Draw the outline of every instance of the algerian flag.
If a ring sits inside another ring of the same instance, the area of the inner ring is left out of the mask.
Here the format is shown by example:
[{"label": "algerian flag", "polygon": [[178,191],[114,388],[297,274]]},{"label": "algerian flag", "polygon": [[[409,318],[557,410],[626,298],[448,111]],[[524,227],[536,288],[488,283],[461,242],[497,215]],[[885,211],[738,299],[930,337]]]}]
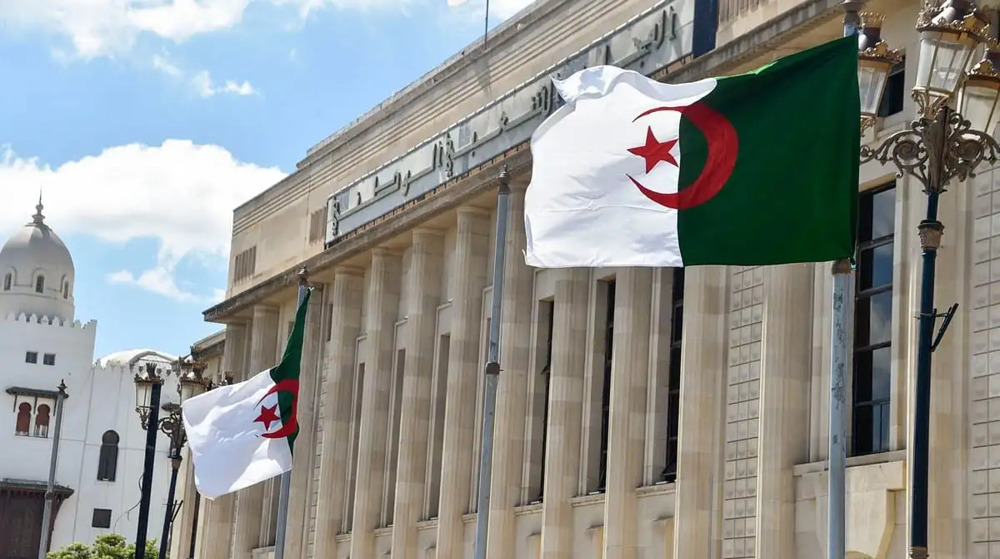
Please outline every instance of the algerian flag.
[{"label": "algerian flag", "polygon": [[526,264],[545,268],[578,267],[725,265],[758,265],[828,261],[852,256],[855,247],[860,138],[857,38],[848,37],[782,58],[750,73],[675,85],[659,83],[635,72],[607,66],[588,68],[554,84],[566,103],[536,130],[532,138],[533,173],[525,198]]},{"label": "algerian flag", "polygon": [[310,288],[299,304],[294,324],[281,361],[278,365],[238,384],[219,387],[184,402],[182,406],[183,421],[194,466],[196,487],[201,494],[211,499],[247,487],[289,471],[292,466],[292,451],[298,428],[296,413],[305,317],[311,292]]}]

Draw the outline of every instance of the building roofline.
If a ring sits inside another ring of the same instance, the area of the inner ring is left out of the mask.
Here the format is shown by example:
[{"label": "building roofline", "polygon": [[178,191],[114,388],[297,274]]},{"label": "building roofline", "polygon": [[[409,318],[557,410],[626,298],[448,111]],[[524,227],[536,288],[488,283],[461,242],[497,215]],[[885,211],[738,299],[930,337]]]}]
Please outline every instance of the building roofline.
[{"label": "building roofline", "polygon": [[[440,211],[486,191],[494,181],[487,180],[459,193],[454,187],[469,182],[480,181],[484,173],[498,170],[500,161],[511,159],[511,168],[530,166],[529,142],[524,142],[450,183],[446,183],[421,198],[415,199],[353,232],[322,252],[279,273],[203,311],[204,319],[209,322],[223,322],[251,305],[297,284],[297,272],[305,265],[313,274],[346,257],[360,252],[373,243],[394,236]],[[841,15],[841,0],[808,0],[696,59],[684,59],[652,75],[656,79],[671,83],[691,81],[731,70],[761,54]],[[529,10],[528,15],[539,10]]]}]

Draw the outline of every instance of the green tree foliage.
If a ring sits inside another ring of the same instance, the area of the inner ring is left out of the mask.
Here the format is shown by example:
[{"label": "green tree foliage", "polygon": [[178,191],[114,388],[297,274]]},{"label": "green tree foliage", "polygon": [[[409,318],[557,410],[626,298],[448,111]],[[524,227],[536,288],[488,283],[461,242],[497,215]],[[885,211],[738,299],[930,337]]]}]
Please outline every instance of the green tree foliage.
[{"label": "green tree foliage", "polygon": [[[99,536],[91,547],[80,543],[74,543],[61,549],[47,554],[47,559],[135,559],[135,547],[133,543],[129,543],[121,534],[106,534]],[[154,559],[158,554],[158,547],[154,539],[146,543],[145,558]]]}]

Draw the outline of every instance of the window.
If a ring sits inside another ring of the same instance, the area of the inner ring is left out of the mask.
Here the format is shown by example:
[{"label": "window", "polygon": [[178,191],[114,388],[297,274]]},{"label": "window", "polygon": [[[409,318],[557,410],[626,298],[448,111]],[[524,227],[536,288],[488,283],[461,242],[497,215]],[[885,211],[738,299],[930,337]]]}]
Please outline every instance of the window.
[{"label": "window", "polygon": [[856,297],[853,376],[853,455],[861,455],[889,451],[889,425],[891,370],[891,327],[895,198],[894,182],[887,186],[862,193],[859,200],[859,255],[856,273]]},{"label": "window", "polygon": [[349,449],[348,472],[346,487],[341,529],[341,533],[351,533],[353,524],[353,514],[355,497],[357,465],[359,448],[361,417],[361,406],[364,395],[365,363],[361,362],[357,367],[354,380],[352,403],[351,437]]},{"label": "window", "polygon": [[28,436],[30,431],[32,405],[26,402],[19,403],[16,421],[15,434],[19,436]]},{"label": "window", "polygon": [[68,299],[69,292],[70,286],[69,282],[64,282],[63,285],[63,297],[64,299]]},{"label": "window", "polygon": [[119,436],[114,430],[103,433],[102,442],[99,454],[99,458],[97,478],[100,481],[115,481],[117,468]]},{"label": "window", "polygon": [[11,273],[7,273],[4,277],[4,281],[3,288],[4,291],[10,291],[12,287],[12,283],[13,277]]},{"label": "window", "polygon": [[96,528],[109,529],[111,526],[111,517],[112,511],[109,509],[96,509],[93,510],[92,527]]},{"label": "window", "polygon": [[437,367],[436,374],[433,380],[430,424],[431,428],[430,445],[430,458],[427,464],[426,474],[427,500],[425,506],[425,519],[437,518],[439,511],[439,506],[443,452],[444,421],[447,392],[451,338],[449,333],[439,336]]},{"label": "window", "polygon": [[601,401],[601,421],[599,462],[598,491],[604,491],[606,487],[607,477],[610,411],[613,344],[615,305],[615,282],[610,280],[607,284],[606,313],[606,321],[604,327],[605,346],[604,357],[603,383]]},{"label": "window", "polygon": [[38,353],[31,351],[26,352],[25,362],[31,364],[37,364],[38,360]]},{"label": "window", "polygon": [[877,112],[877,116],[884,117],[899,113],[903,110],[904,99],[906,94],[905,69],[905,60],[898,63],[890,70],[881,102]]},{"label": "window", "polygon": [[35,286],[35,293],[43,293],[45,285],[45,280],[44,276],[39,275],[36,279]]},{"label": "window", "polygon": [[42,404],[37,407],[35,421],[34,436],[36,437],[47,438],[49,425],[50,413],[50,406],[46,404]]},{"label": "window", "polygon": [[383,491],[381,526],[386,527],[392,525],[394,516],[394,502],[399,454],[399,438],[406,353],[404,347],[396,350],[396,358],[394,366],[395,374],[391,389],[390,407],[387,418],[388,435],[386,442],[387,469]]},{"label": "window", "polygon": [[47,353],[43,355],[43,364],[49,366],[55,366],[55,354]]},{"label": "window", "polygon": [[669,374],[667,392],[667,435],[665,468],[663,474],[664,481],[671,482],[676,481],[677,464],[680,390],[683,324],[684,268],[676,268],[673,272],[673,279],[671,299],[672,310],[671,321],[669,358]]},{"label": "window", "polygon": [[554,301],[540,302],[540,319],[545,320],[546,324],[544,354],[544,365],[539,373],[542,386],[539,396],[541,400],[542,413],[539,419],[539,428],[541,432],[537,476],[538,481],[537,500],[544,500],[545,464],[549,409],[550,385],[553,350],[554,308]]}]

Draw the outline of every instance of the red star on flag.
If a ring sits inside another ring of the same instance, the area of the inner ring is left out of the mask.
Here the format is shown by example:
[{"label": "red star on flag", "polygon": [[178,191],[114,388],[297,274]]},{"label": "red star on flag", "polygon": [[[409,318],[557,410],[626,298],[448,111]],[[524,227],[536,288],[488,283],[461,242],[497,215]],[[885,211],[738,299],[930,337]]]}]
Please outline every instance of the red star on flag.
[{"label": "red star on flag", "polygon": [[265,430],[269,430],[272,423],[276,422],[280,419],[276,412],[278,405],[276,404],[270,407],[262,406],[260,414],[253,422],[259,422],[264,424]]},{"label": "red star on flag", "polygon": [[648,127],[645,145],[628,149],[629,152],[645,159],[646,169],[646,173],[649,173],[655,166],[658,162],[666,162],[678,167],[678,164],[671,151],[676,144],[677,140],[669,140],[665,142],[660,142],[655,136],[651,128],[652,127]]}]

